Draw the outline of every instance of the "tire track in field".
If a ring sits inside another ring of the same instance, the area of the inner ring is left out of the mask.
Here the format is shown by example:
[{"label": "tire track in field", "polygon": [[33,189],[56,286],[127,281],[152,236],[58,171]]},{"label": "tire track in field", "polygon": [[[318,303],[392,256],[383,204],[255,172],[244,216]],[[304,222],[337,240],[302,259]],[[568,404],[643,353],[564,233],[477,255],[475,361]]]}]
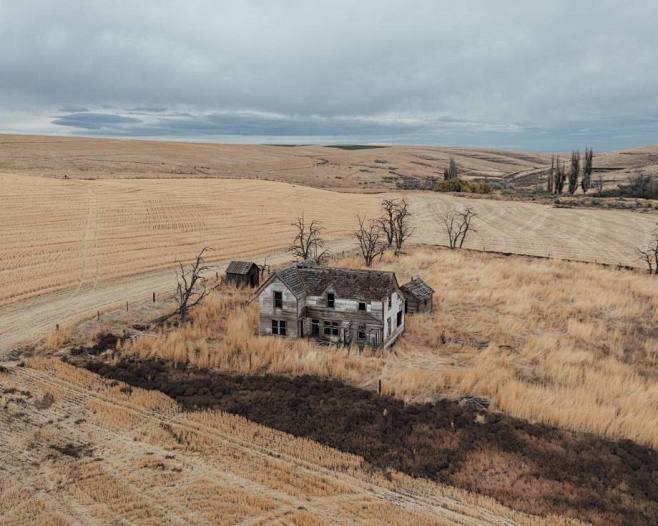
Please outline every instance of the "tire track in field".
[{"label": "tire track in field", "polygon": [[[186,414],[177,411],[168,415],[107,396],[43,370],[13,368],[14,378],[19,384],[55,393],[56,403],[49,415],[38,415],[43,419],[56,416],[59,421],[83,415],[91,400],[117,408],[156,427],[166,425],[199,435],[205,442],[235,451],[235,455],[216,455],[210,447],[209,456],[201,457],[176,449],[176,457],[185,472],[174,486],[178,494],[185,486],[194,487],[199,483],[223,483],[222,487],[239,488],[255,495],[262,495],[278,504],[275,509],[243,518],[243,524],[266,524],[289,513],[302,508],[332,523],[356,523],[351,520],[336,520],[344,504],[355,501],[393,504],[400,509],[457,524],[481,525],[490,524],[512,525],[516,522],[448,495],[398,491],[380,486],[346,473],[333,470],[281,451],[246,440],[237,435],[186,418]],[[81,427],[67,426],[67,436],[61,440],[91,441],[109,468],[103,473],[113,473],[120,477],[127,493],[120,511],[111,506],[112,513],[120,523],[140,524],[145,510],[150,510],[148,515],[166,518],[165,524],[210,524],[193,509],[159,486],[145,487],[146,481],[139,479],[132,460],[141,454],[164,459],[173,450],[144,442],[134,428],[124,434],[87,422]],[[248,458],[252,462],[286,466],[305,476],[332,483],[337,488],[344,488],[334,495],[307,496],[284,493],[231,471],[230,458]],[[74,494],[67,491],[65,500],[74,499],[66,505],[57,494],[50,499],[61,500],[56,506],[65,515],[71,514],[84,519],[84,505],[80,507]],[[25,477],[23,463],[30,463],[30,452],[24,452],[14,469],[7,469],[10,474],[21,477],[26,486],[43,475],[36,473],[33,480]],[[25,424],[21,431],[10,426],[0,430],[0,439],[6,439],[5,433],[11,432],[14,442],[19,435],[28,435],[34,430]],[[82,487],[92,483],[96,481],[85,482]]]}]

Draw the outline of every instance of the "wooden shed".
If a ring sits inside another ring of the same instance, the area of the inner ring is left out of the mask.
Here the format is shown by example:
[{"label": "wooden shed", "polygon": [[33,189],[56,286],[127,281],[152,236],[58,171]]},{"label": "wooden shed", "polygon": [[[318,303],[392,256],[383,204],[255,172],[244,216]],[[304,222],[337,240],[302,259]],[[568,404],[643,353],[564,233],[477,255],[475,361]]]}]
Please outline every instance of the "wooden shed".
[{"label": "wooden shed", "polygon": [[259,285],[260,277],[260,270],[258,265],[253,262],[235,261],[231,261],[226,270],[226,282],[238,286],[256,287]]},{"label": "wooden shed", "polygon": [[432,303],[434,290],[430,287],[419,277],[414,277],[412,280],[400,287],[405,297],[406,304],[405,311],[409,313],[422,312],[430,312],[432,309]]}]

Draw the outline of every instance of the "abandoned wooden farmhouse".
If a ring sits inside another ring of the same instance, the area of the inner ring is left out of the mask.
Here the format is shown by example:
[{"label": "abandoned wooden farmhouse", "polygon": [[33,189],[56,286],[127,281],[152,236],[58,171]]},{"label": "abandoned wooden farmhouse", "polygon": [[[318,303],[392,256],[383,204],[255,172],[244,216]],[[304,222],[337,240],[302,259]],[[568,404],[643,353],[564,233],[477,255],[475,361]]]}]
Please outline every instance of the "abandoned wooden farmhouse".
[{"label": "abandoned wooden farmhouse", "polygon": [[272,274],[256,293],[259,306],[260,335],[273,335],[296,338],[301,337],[310,337],[333,343],[367,345],[378,347],[389,347],[405,329],[405,300],[394,273],[390,272],[319,267],[302,263],[291,266]]},{"label": "abandoned wooden farmhouse", "polygon": [[236,286],[256,287],[259,285],[260,277],[260,268],[255,262],[231,261],[226,270],[226,274],[225,281]]}]

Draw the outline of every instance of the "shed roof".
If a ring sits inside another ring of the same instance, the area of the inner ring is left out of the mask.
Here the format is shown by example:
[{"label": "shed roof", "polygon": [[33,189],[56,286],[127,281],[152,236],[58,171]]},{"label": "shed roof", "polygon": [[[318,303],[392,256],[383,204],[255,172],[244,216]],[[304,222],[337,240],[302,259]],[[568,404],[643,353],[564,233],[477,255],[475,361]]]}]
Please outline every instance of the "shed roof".
[{"label": "shed roof", "polygon": [[308,267],[300,268],[294,265],[277,272],[274,276],[278,276],[288,287],[295,296],[300,297],[305,294],[318,296],[323,294],[330,287],[338,297],[355,299],[367,301],[381,300],[391,294],[398,286],[394,272],[320,267]]},{"label": "shed roof", "polygon": [[435,291],[430,287],[429,287],[421,278],[417,277],[400,287],[404,293],[413,296],[414,298],[422,300],[430,298]]},{"label": "shed roof", "polygon": [[248,274],[252,267],[252,266],[256,266],[258,268],[257,264],[253,262],[235,261],[231,261],[226,269],[226,273],[231,274],[239,274],[243,275]]}]

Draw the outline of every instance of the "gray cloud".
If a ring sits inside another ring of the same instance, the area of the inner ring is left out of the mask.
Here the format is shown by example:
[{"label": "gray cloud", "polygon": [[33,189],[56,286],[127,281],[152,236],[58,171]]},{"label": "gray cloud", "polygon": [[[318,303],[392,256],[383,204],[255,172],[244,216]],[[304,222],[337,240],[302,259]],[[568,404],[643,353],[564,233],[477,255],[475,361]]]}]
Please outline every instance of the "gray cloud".
[{"label": "gray cloud", "polygon": [[127,129],[123,126],[130,124],[138,124],[142,122],[140,119],[120,115],[101,113],[86,112],[82,113],[72,113],[58,117],[52,120],[52,124],[88,130],[116,130]]},{"label": "gray cloud", "polygon": [[[548,0],[528,5],[510,0],[474,0],[460,4],[441,0],[315,1],[172,2],[96,3],[68,0],[56,2],[25,0],[0,4],[0,117],[9,111],[34,114],[35,131],[133,136],[251,140],[306,135],[312,138],[356,137],[363,141],[508,146],[541,149],[580,147],[588,141],[600,150],[658,142],[658,34],[654,28],[658,7],[657,2],[597,0]],[[19,123],[6,126],[4,132],[28,127]]]}]

